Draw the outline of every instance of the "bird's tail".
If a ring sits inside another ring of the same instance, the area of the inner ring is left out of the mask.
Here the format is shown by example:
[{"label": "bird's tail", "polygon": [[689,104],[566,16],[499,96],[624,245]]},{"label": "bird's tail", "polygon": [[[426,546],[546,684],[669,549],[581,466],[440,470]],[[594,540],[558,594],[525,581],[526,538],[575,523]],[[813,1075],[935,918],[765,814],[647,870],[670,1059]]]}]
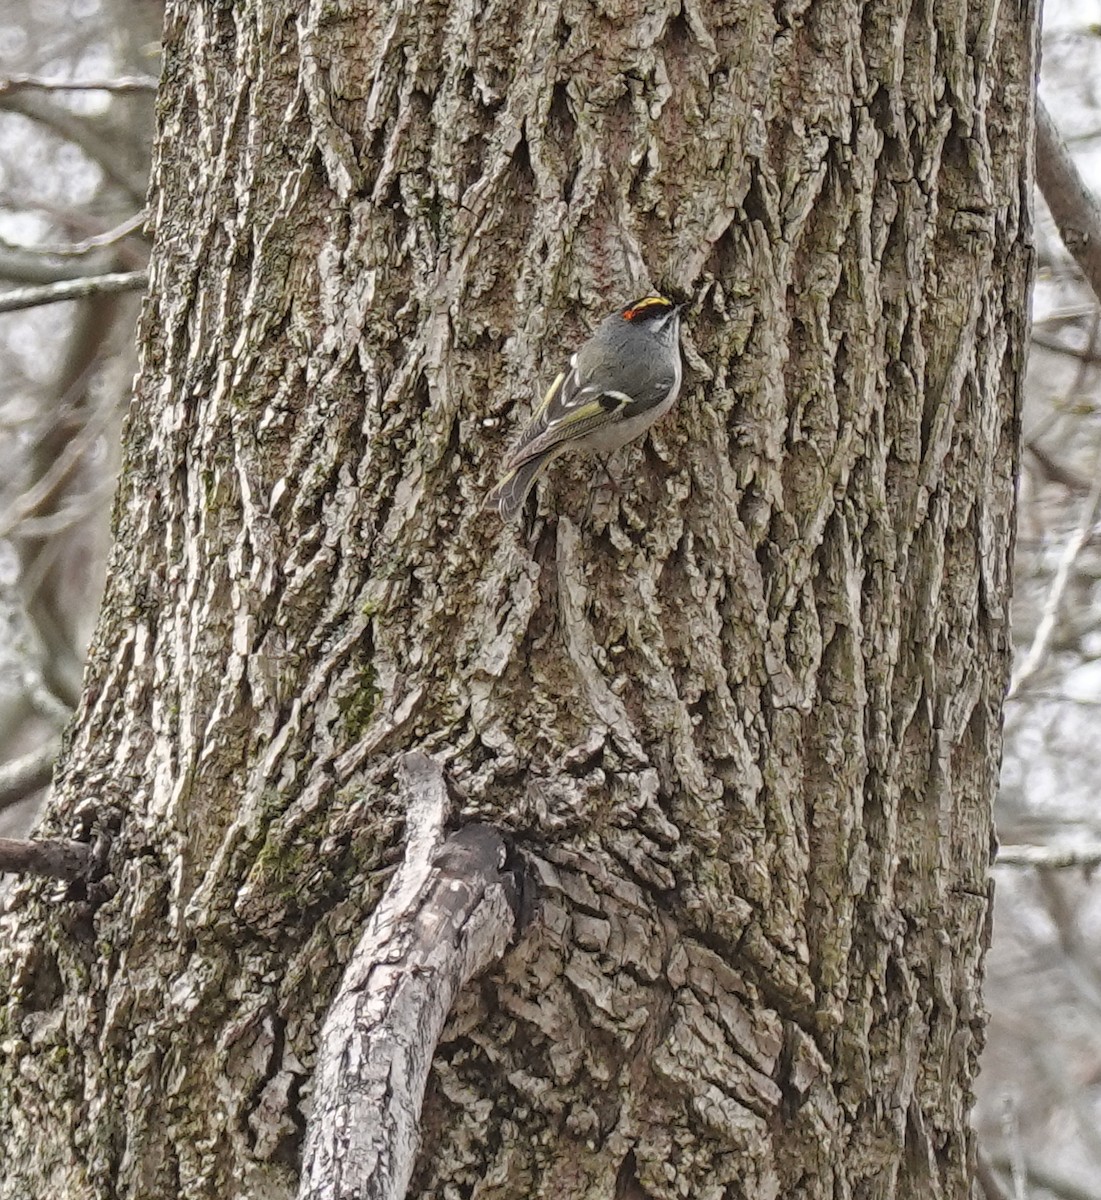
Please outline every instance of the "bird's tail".
[{"label": "bird's tail", "polygon": [[485,507],[497,509],[502,519],[506,522],[512,520],[521,509],[528,494],[548,460],[548,455],[539,455],[520,464],[507,473],[488,494],[485,503]]}]

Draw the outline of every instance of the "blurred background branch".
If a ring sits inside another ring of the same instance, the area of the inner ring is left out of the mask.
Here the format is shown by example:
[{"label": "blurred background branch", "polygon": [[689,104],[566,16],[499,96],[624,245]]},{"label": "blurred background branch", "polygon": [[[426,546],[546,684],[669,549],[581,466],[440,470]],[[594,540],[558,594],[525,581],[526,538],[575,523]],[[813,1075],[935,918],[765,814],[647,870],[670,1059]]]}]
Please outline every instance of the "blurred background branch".
[{"label": "blurred background branch", "polygon": [[164,5],[153,0],[98,0],[31,6],[0,0],[0,381],[0,733],[0,836],[27,833],[48,785],[64,727],[79,699],[84,660],[102,586],[121,421],[135,369],[134,324],[147,277],[148,240],[144,212]]}]

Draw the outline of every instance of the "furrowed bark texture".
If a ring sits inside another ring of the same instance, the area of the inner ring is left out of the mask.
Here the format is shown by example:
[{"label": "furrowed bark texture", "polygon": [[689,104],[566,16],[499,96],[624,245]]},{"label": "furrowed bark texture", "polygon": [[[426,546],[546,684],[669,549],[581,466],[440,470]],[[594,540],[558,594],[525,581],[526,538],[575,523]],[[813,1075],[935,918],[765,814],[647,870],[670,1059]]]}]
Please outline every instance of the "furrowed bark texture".
[{"label": "furrowed bark texture", "polygon": [[[399,756],[419,747],[446,764],[459,818],[509,829],[541,882],[539,921],[501,965],[463,992],[435,1058],[411,1196],[495,1198],[959,1197],[968,1191],[970,1085],[983,1035],[979,983],[990,909],[987,868],[1008,650],[1007,579],[1028,274],[1033,13],[1012,4],[631,2],[169,2],[152,209],[157,236],[107,596],[48,831],[67,836],[78,804],[120,810],[108,881],[87,905],[28,884],[4,935],[0,1037],[0,1197],[292,1197],[320,1021],[404,838]],[[616,459],[622,490],[602,492],[584,521],[591,465],[563,462],[539,489],[540,515],[529,532],[505,527],[478,507],[530,402],[599,315],[653,286],[687,299],[688,380],[675,414]]]},{"label": "furrowed bark texture", "polygon": [[434,1052],[457,993],[473,976],[498,960],[515,933],[520,896],[513,873],[503,871],[508,850],[500,835],[486,824],[469,824],[443,841],[443,825],[449,808],[443,773],[428,757],[412,752],[402,759],[409,839],[403,864],[372,914],[371,920],[349,963],[321,1031],[313,1083],[313,1103],[305,1139],[299,1200],[403,1200],[415,1166],[423,1099]]}]

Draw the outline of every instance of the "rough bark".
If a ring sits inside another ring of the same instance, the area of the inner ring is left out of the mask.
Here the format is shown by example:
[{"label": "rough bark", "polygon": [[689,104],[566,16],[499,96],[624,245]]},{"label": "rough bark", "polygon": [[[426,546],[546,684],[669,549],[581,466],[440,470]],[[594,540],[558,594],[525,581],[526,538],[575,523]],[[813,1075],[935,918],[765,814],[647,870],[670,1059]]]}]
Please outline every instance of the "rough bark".
[{"label": "rough bark", "polygon": [[313,1104],[306,1132],[299,1200],[404,1200],[419,1149],[421,1108],[433,1056],[457,994],[474,976],[498,960],[516,932],[522,885],[506,867],[508,848],[499,834],[489,826],[472,823],[443,840],[449,805],[442,770],[425,755],[414,752],[403,757],[402,768],[407,817],[407,848],[403,864],[372,914],[370,922],[352,957],[321,1031],[313,1080]]},{"label": "rough bark", "polygon": [[[987,874],[1007,653],[1008,563],[1029,265],[1034,13],[1010,4],[615,2],[206,3],[169,3],[152,209],[157,234],[107,595],[51,821],[90,799],[122,811],[103,899],[82,906],[29,884],[4,939],[0,1076],[0,1197],[289,1197],[294,1194],[320,1020],[403,842],[399,755],[419,747],[446,764],[459,818],[507,827],[539,875],[541,920],[499,967],[462,994],[433,1064],[412,1196],[495,1198],[956,1197],[967,1194],[972,1145],[966,1122],[984,1022],[978,986],[991,904]],[[567,461],[549,474],[531,530],[506,528],[479,507],[521,416],[569,347],[614,303],[655,285],[686,299],[688,378],[675,415],[616,461],[623,484],[585,512],[591,467]]]}]

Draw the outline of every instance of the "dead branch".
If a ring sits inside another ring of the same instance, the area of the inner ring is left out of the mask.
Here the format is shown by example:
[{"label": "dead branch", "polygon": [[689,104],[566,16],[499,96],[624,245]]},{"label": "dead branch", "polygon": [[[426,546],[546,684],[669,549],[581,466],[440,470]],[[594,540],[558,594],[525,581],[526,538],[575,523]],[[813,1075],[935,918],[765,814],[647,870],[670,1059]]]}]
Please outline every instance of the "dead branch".
[{"label": "dead branch", "polygon": [[98,294],[111,294],[144,289],[148,282],[148,273],[144,271],[133,271],[70,279],[37,287],[16,288],[0,293],[0,314],[58,302],[79,299]]},{"label": "dead branch", "polygon": [[0,871],[45,876],[65,880],[74,880],[85,874],[91,861],[92,849],[88,844],[67,839],[14,839],[0,838]]},{"label": "dead branch", "polygon": [[1101,845],[1085,845],[1078,848],[1036,845],[1008,845],[999,848],[994,864],[1001,867],[1068,868],[1095,869],[1101,865]]},{"label": "dead branch", "polygon": [[51,781],[53,766],[60,749],[60,739],[54,737],[35,750],[0,766],[0,811],[13,806],[35,792],[47,786]]},{"label": "dead branch", "polygon": [[30,75],[13,75],[0,80],[0,94],[11,93],[24,90],[57,91],[104,91],[120,94],[157,92],[158,80],[152,76],[121,76],[112,78],[81,80],[56,80]]},{"label": "dead branch", "polygon": [[1062,241],[1079,266],[1096,297],[1101,298],[1101,208],[1079,173],[1063,139],[1041,99],[1036,97],[1036,181],[1058,227]]},{"label": "dead branch", "polygon": [[449,801],[441,769],[423,753],[409,753],[403,760],[402,783],[408,797],[406,857],[379,903],[348,966],[322,1030],[314,1079],[313,1110],[307,1127],[299,1200],[401,1200],[405,1195],[418,1150],[420,1113],[431,1060],[457,992],[475,975],[501,956],[517,928],[518,884],[505,865],[506,845],[494,828],[471,824],[440,843]]}]

